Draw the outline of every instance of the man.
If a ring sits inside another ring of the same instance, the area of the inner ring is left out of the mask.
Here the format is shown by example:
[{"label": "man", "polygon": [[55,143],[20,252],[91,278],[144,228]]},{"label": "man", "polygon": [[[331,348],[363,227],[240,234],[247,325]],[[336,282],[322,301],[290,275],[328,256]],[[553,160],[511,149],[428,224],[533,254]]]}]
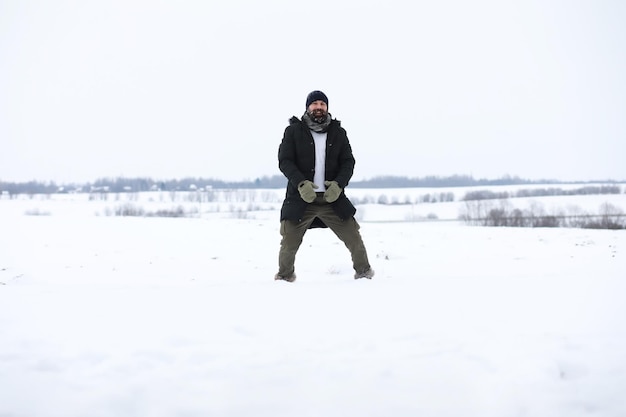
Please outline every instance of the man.
[{"label": "man", "polygon": [[296,279],[294,264],[296,255],[307,229],[315,227],[328,227],[334,232],[350,251],[355,272],[354,279],[371,278],[375,275],[369,263],[367,253],[359,231],[359,226],[354,217],[356,210],[343,191],[352,177],[355,161],[350,144],[345,131],[338,120],[332,118],[328,111],[328,98],[323,92],[315,90],[308,95],[306,101],[306,110],[301,120],[293,116],[285,131],[278,153],[279,168],[288,179],[285,198],[281,210],[280,221],[281,241],[279,255],[279,270],[274,279],[292,282]]}]

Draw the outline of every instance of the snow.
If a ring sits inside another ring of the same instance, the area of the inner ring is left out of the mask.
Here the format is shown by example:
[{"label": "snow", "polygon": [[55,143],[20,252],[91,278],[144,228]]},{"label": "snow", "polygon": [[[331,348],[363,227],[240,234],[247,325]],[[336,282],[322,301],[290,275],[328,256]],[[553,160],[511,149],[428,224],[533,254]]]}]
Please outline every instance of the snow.
[{"label": "snow", "polygon": [[[262,201],[253,201],[256,211],[239,210],[250,206],[251,194],[237,200],[202,203],[198,216],[190,218],[122,217],[105,215],[126,199],[88,200],[85,195],[0,199],[0,417],[208,416],[456,416],[502,417],[591,416],[614,417],[626,415],[626,329],[622,323],[626,313],[626,231],[567,229],[488,228],[464,225],[452,217],[461,202],[387,207],[372,203],[360,208],[361,229],[376,275],[373,280],[354,280],[347,249],[327,230],[309,230],[297,258],[297,282],[274,282],[279,241],[277,209],[283,190],[265,193]],[[133,197],[138,207],[171,206],[167,195],[147,193]],[[625,208],[623,195],[584,197],[594,209],[607,200]],[[407,221],[406,211],[437,214],[438,221]],[[563,207],[583,197],[560,197]]]}]

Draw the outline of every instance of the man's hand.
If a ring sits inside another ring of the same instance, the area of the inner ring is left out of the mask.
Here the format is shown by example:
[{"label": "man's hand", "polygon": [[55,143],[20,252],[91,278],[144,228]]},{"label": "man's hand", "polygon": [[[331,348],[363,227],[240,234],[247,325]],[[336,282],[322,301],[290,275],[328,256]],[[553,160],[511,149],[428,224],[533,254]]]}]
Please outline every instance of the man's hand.
[{"label": "man's hand", "polygon": [[303,180],[298,186],[298,190],[302,199],[307,203],[311,203],[316,199],[316,194],[315,189],[320,188],[312,182],[308,180]]},{"label": "man's hand", "polygon": [[329,203],[336,201],[339,197],[342,191],[342,189],[338,184],[336,181],[325,181],[325,183],[324,183],[327,188],[324,194],[324,199]]}]

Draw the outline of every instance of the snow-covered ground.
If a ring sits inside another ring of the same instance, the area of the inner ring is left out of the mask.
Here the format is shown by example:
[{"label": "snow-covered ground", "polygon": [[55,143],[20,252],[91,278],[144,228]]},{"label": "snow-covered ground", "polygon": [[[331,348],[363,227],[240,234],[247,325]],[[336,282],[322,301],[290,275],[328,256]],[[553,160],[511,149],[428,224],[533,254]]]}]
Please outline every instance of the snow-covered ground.
[{"label": "snow-covered ground", "polygon": [[[0,417],[291,416],[568,417],[589,416],[616,417],[626,415],[626,302],[626,230],[481,228],[456,222],[461,202],[360,207],[361,230],[376,274],[374,280],[353,280],[348,251],[328,230],[310,230],[297,257],[297,282],[273,282],[279,241],[277,212],[283,189],[212,202],[179,202],[165,192],[89,200],[85,195],[0,199]],[[123,203],[143,207],[198,206],[196,218],[118,217],[109,215]],[[534,199],[546,204],[575,205],[594,211],[607,200],[625,210],[626,198],[622,195]],[[382,190],[350,190],[351,195],[380,195]]]}]

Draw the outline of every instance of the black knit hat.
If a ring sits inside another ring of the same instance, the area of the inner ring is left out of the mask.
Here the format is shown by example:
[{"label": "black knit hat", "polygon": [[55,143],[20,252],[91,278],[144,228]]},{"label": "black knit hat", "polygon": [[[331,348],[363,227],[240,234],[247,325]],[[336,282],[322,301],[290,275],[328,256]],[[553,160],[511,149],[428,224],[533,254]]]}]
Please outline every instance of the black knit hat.
[{"label": "black knit hat", "polygon": [[322,91],[316,90],[308,94],[306,101],[306,109],[307,107],[307,110],[311,103],[315,101],[320,100],[324,102],[328,105],[328,98]]}]

